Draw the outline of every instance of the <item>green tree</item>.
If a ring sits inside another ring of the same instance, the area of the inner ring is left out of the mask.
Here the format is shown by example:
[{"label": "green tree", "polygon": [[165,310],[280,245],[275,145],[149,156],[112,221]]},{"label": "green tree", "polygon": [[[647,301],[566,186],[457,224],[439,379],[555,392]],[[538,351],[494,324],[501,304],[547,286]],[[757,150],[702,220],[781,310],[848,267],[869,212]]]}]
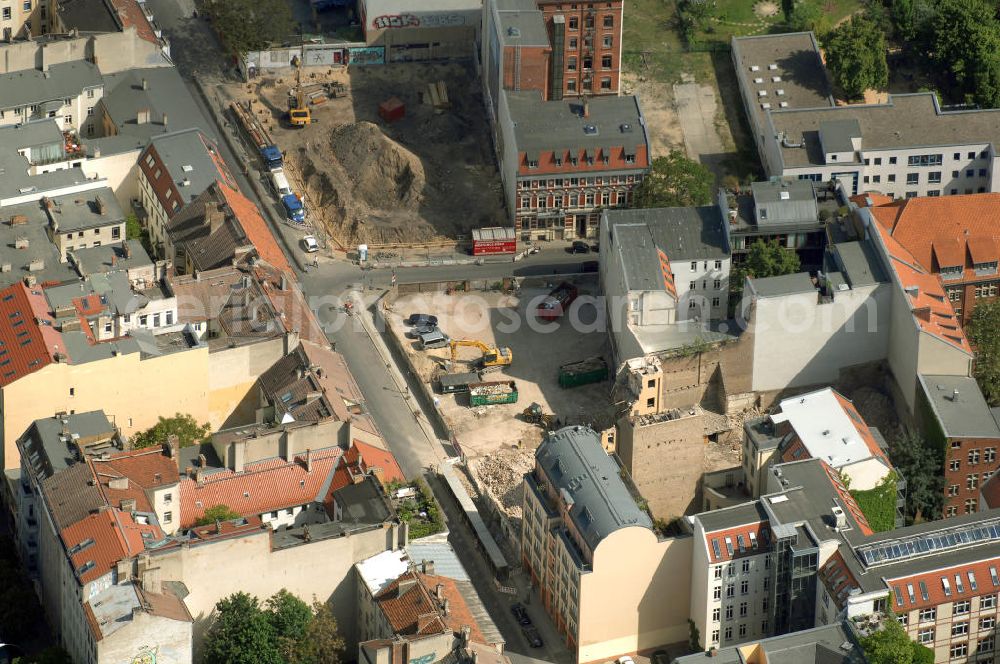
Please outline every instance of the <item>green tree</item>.
[{"label": "green tree", "polygon": [[266,601],[266,611],[275,635],[277,647],[286,662],[298,662],[302,661],[301,653],[304,647],[308,627],[313,618],[313,614],[308,604],[289,592],[285,589],[281,589]]},{"label": "green tree", "polygon": [[829,17],[818,3],[812,0],[799,0],[795,5],[789,25],[794,31],[807,31],[811,30],[820,35],[826,34],[830,27]]},{"label": "green tree", "polygon": [[947,72],[957,93],[961,93],[982,106],[989,107],[1000,105],[1000,89],[997,85],[996,66],[996,54],[1000,49],[1000,21],[996,19],[995,7],[984,0],[940,0],[937,5],[937,12],[931,22],[932,36],[931,50],[933,59],[940,69]]},{"label": "green tree", "polygon": [[222,599],[216,605],[215,615],[205,637],[203,661],[209,664],[282,664],[284,660],[277,646],[274,630],[267,613],[261,607],[257,598],[243,592],[239,592]]},{"label": "green tree", "polygon": [[786,23],[791,24],[792,20],[795,10],[795,0],[781,0],[781,6],[784,17]]},{"label": "green tree", "polygon": [[657,158],[653,161],[650,174],[635,188],[633,206],[637,208],[682,207],[708,205],[711,201],[715,178],[707,167],[686,157],[680,150],[673,150],[666,156]]},{"label": "green tree", "polygon": [[913,650],[910,639],[891,611],[882,623],[879,629],[868,636],[860,638],[862,648],[870,664],[913,664]]},{"label": "green tree", "polygon": [[143,233],[143,229],[135,213],[133,212],[129,212],[125,219],[126,227],[126,240],[141,239]]},{"label": "green tree", "polygon": [[300,664],[339,664],[345,645],[344,638],[340,635],[336,619],[329,604],[314,599],[312,608],[313,618],[306,629],[306,636],[303,647],[300,651]]},{"label": "green tree", "polygon": [[745,259],[733,272],[733,276],[731,280],[731,292],[737,296],[742,292],[746,278],[763,278],[794,273],[799,271],[800,265],[799,257],[793,250],[782,247],[776,240],[766,241],[758,239],[749,246]]},{"label": "green tree", "polygon": [[907,521],[912,523],[918,517],[927,520],[940,518],[943,506],[944,479],[942,475],[943,459],[939,450],[927,444],[920,435],[912,431],[904,431],[891,439],[889,445],[889,452],[891,463],[907,482],[905,512]]},{"label": "green tree", "polygon": [[826,63],[834,81],[844,92],[849,99],[861,98],[868,89],[883,90],[888,87],[889,71],[886,56],[887,49],[884,32],[873,18],[866,12],[855,16],[832,31],[827,38],[826,53]]},{"label": "green tree", "polygon": [[197,421],[189,414],[176,413],[172,418],[159,417],[158,423],[149,429],[132,436],[132,449],[139,449],[162,444],[167,441],[167,435],[178,435],[180,447],[185,447],[206,442],[209,437],[210,428],[208,424],[198,425]]},{"label": "green tree", "polygon": [[273,43],[283,41],[293,30],[293,20],[290,4],[282,0],[206,0],[205,11],[230,54],[234,56],[240,56],[250,51],[263,49]]},{"label": "green tree", "polygon": [[975,307],[967,331],[970,340],[975,347],[976,354],[974,374],[981,390],[991,407],[1000,405],[1000,301],[978,303]]},{"label": "green tree", "polygon": [[242,515],[232,510],[227,506],[223,504],[217,504],[205,510],[203,516],[197,519],[195,523],[196,526],[212,525],[218,521],[228,521],[240,518]]}]

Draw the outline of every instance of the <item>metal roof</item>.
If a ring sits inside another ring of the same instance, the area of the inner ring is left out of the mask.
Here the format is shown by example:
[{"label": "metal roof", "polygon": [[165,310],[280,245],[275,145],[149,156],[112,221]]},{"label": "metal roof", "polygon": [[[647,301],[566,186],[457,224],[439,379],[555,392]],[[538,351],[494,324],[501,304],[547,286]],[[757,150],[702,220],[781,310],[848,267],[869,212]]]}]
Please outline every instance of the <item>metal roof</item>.
[{"label": "metal roof", "polygon": [[472,236],[473,240],[478,241],[515,240],[515,233],[513,227],[487,227],[485,228],[478,228],[472,229]]},{"label": "metal roof", "polygon": [[620,475],[620,469],[611,457],[603,451],[598,433],[584,426],[565,427],[549,434],[536,451],[536,461],[554,488],[559,492],[578,531],[593,551],[605,537],[617,530],[628,527],[652,528],[652,522],[648,514],[639,508]]}]

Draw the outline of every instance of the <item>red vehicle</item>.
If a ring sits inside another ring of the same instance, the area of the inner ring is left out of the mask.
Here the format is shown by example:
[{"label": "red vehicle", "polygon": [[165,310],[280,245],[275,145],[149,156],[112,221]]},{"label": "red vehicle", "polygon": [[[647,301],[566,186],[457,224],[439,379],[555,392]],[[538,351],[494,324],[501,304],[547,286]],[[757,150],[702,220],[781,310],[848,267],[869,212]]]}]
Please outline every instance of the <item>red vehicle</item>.
[{"label": "red vehicle", "polygon": [[546,320],[555,320],[561,317],[577,297],[578,293],[577,287],[567,282],[563,282],[550,292],[539,305],[536,311],[536,315],[539,319]]},{"label": "red vehicle", "polygon": [[516,239],[513,227],[491,227],[487,228],[472,229],[472,255],[476,256],[496,254],[513,254],[516,250]]}]

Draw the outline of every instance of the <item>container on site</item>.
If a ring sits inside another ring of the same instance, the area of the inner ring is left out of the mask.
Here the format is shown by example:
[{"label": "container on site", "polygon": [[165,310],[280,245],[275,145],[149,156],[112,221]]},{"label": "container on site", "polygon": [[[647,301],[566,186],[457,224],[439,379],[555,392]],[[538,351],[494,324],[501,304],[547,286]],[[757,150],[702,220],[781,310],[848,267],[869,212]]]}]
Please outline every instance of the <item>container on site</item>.
[{"label": "container on site", "polygon": [[481,381],[480,375],[475,372],[466,372],[464,373],[456,373],[442,374],[438,379],[440,390],[443,394],[468,392],[470,385]]},{"label": "container on site", "polygon": [[393,97],[379,104],[378,111],[379,116],[387,122],[394,122],[403,118],[406,110],[405,105],[398,97]]},{"label": "container on site", "polygon": [[476,406],[517,403],[518,393],[515,381],[495,381],[469,384],[470,406]]},{"label": "container on site", "polygon": [[514,227],[489,227],[472,229],[472,255],[513,254],[516,250],[516,240]]},{"label": "container on site", "polygon": [[580,361],[565,364],[560,367],[558,377],[559,385],[564,388],[569,388],[604,381],[608,376],[608,364],[602,357],[597,356]]}]

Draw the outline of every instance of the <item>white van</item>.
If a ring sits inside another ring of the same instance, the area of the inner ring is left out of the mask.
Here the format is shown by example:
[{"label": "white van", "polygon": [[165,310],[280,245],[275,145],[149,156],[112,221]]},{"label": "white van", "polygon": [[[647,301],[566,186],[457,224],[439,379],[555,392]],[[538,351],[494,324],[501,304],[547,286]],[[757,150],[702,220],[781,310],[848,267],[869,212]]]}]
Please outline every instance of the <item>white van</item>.
[{"label": "white van", "polygon": [[271,183],[278,197],[281,198],[289,194],[293,193],[290,187],[287,179],[282,170],[281,169],[271,172]]},{"label": "white van", "polygon": [[439,330],[435,330],[430,332],[420,335],[419,340],[419,344],[420,348],[425,350],[445,347],[450,344],[450,339],[444,333]]}]

